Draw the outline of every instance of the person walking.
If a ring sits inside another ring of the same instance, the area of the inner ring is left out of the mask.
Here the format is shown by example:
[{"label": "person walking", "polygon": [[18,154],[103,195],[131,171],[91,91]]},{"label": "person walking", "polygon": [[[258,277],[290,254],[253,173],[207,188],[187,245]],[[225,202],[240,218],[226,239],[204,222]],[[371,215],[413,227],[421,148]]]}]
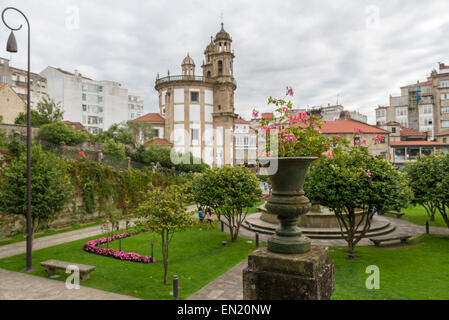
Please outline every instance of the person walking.
[{"label": "person walking", "polygon": [[209,224],[213,230],[214,228],[214,223],[213,225],[214,219],[212,215],[212,212],[210,207],[209,206],[206,210],[206,227],[208,231],[209,229]]},{"label": "person walking", "polygon": [[200,206],[198,209],[198,216],[200,227],[199,231],[200,230],[202,230],[202,226],[204,219],[204,215],[202,207]]},{"label": "person walking", "polygon": [[102,151],[101,150],[99,155],[100,157],[100,163],[104,163],[104,155]]},{"label": "person walking", "polygon": [[85,157],[86,157],[83,149],[81,149],[78,154],[80,160],[81,159],[85,159]]}]

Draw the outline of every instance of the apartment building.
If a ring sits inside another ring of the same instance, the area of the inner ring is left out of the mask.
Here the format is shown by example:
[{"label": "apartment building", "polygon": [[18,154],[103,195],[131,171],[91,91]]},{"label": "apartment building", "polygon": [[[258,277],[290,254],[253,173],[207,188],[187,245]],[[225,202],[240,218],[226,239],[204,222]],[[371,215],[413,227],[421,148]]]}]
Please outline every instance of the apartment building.
[{"label": "apartment building", "polygon": [[[27,101],[27,71],[22,69],[17,68],[10,65],[10,60],[0,57],[0,83],[6,84],[16,92],[26,103]],[[36,108],[37,104],[42,98],[43,96],[47,95],[47,82],[45,78],[38,74],[30,72],[30,105],[32,108]]]},{"label": "apartment building", "polygon": [[376,122],[378,126],[385,127],[388,122],[398,122],[401,126],[406,127],[422,132],[426,132],[431,140],[435,139],[439,132],[443,130],[449,129],[449,67],[443,63],[439,63],[438,70],[433,70],[427,80],[422,82],[418,81],[413,84],[401,87],[401,94],[398,96],[390,96],[390,105],[376,107]]},{"label": "apartment building", "polygon": [[144,105],[143,101],[138,94],[133,92],[129,92],[128,95],[128,118],[131,119],[135,119],[141,117],[144,113]]},{"label": "apartment building", "polygon": [[[75,122],[80,122],[90,133],[95,134],[108,129],[112,124],[121,123],[139,116],[143,113],[143,102],[137,94],[131,93],[118,82],[102,80],[98,81],[84,76],[76,70],[72,73],[59,68],[49,66],[41,72],[41,75],[47,79],[47,91],[49,96],[59,103],[64,113],[64,120]],[[135,112],[130,112],[130,110],[135,110]]]}]

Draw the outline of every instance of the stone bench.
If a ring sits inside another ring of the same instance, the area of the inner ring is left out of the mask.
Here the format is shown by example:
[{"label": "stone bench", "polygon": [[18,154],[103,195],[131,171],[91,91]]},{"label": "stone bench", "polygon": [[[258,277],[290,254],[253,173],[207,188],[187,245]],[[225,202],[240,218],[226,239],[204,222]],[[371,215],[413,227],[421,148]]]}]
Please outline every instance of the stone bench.
[{"label": "stone bench", "polygon": [[63,270],[65,271],[67,267],[72,265],[78,267],[80,274],[80,281],[84,281],[89,279],[90,277],[90,273],[96,269],[96,266],[93,266],[76,263],[68,262],[57,260],[48,260],[40,263],[43,268],[44,266],[47,276],[50,276],[55,274],[57,269]]},{"label": "stone bench", "polygon": [[411,235],[407,234],[398,234],[396,235],[391,235],[381,236],[373,238],[369,238],[369,240],[373,242],[375,245],[376,246],[381,246],[379,245],[383,242],[399,240],[402,242],[400,243],[406,243],[411,237]]},{"label": "stone bench", "polygon": [[392,211],[388,211],[387,214],[390,214],[395,216],[399,218],[400,218],[404,215],[406,214],[402,212]]}]

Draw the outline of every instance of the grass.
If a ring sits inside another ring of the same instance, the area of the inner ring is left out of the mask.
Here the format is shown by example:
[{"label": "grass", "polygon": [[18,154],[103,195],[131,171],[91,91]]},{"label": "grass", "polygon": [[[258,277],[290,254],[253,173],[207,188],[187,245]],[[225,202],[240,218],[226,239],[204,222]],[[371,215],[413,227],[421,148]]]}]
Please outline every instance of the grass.
[{"label": "grass", "polygon": [[[405,213],[400,219],[406,220],[415,224],[425,226],[426,219],[427,221],[428,219],[430,227],[431,226],[440,227],[447,227],[446,223],[444,221],[439,212],[436,212],[435,217],[435,221],[430,221],[430,219],[425,210],[424,207],[420,206],[416,206],[414,207],[410,207],[402,211]],[[396,217],[395,216],[387,214],[386,215],[387,216],[392,217]]]},{"label": "grass", "polygon": [[266,200],[259,200],[254,206],[248,209],[248,214],[260,212],[260,209],[259,211],[258,207],[264,204]]},{"label": "grass", "polygon": [[[169,264],[168,285],[163,285],[163,271],[162,256],[159,237],[154,248],[156,264],[146,264],[122,261],[113,258],[100,256],[82,251],[82,247],[85,242],[96,237],[63,244],[39,250],[33,252],[33,265],[38,268],[30,274],[45,277],[45,273],[39,262],[51,259],[55,259],[97,266],[90,279],[82,283],[85,286],[146,299],[172,299],[171,293],[172,289],[171,280],[174,274],[179,275],[179,297],[183,299],[189,296],[246,258],[249,253],[256,249],[254,242],[248,243],[247,239],[239,238],[237,242],[231,243],[229,239],[229,233],[220,233],[218,223],[215,223],[215,229],[198,231],[198,227],[188,231],[176,233],[170,245],[169,252]],[[122,247],[123,251],[136,252],[146,255],[151,255],[150,239],[151,233],[143,233],[122,240]],[[17,271],[23,270],[25,259],[25,254],[20,255],[0,260],[0,268]],[[61,276],[58,280],[64,280],[67,275],[62,271],[58,271]],[[228,245],[224,248],[221,241],[227,241]],[[118,246],[117,240],[110,245]]]},{"label": "grass", "polygon": [[[372,246],[356,247],[356,253],[357,259],[353,261],[348,261],[346,248],[338,247],[330,248],[330,256],[335,262],[335,289],[332,299],[358,299],[376,300],[391,299],[420,299],[424,300],[433,299],[449,299],[449,274],[446,270],[449,263],[449,235],[424,235],[411,241],[409,245],[395,248],[391,247],[380,248]],[[380,290],[368,290],[365,286],[365,281],[369,275],[364,272],[369,265],[378,265],[380,272]]]},{"label": "grass", "polygon": [[[59,230],[55,230],[51,229],[45,230],[34,235],[34,238],[38,238],[56,234],[64,233],[65,232],[77,230],[86,228],[102,224],[104,222],[102,219],[101,221],[97,221],[85,224],[78,224],[65,228]],[[23,234],[17,234],[19,235],[12,236],[10,239],[6,240],[0,240],[0,246],[1,246],[26,240],[26,236]]]}]

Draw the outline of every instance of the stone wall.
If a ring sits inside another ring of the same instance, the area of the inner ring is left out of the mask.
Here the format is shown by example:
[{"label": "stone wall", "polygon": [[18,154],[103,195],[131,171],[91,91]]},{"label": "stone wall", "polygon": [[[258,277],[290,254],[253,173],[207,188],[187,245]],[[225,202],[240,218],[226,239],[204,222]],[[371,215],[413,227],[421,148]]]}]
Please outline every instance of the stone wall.
[{"label": "stone wall", "polygon": [[[73,226],[73,225],[91,222],[99,219],[104,218],[104,213],[96,212],[89,214],[84,214],[74,213],[71,202],[66,207],[66,209],[59,213],[56,219],[49,224],[49,228],[56,229]],[[13,215],[0,212],[0,240],[19,234],[24,234],[26,229],[26,221],[24,216],[20,215]],[[82,199],[77,197],[76,202],[77,207],[82,206]]]}]

